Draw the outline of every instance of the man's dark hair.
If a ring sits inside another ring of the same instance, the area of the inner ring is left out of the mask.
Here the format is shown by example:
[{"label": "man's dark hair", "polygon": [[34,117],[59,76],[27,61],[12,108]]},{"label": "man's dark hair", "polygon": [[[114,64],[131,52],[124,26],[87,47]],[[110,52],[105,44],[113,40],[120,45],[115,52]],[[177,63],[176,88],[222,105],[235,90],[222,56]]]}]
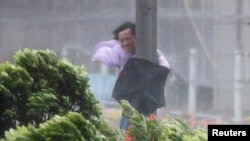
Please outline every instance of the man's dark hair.
[{"label": "man's dark hair", "polygon": [[129,28],[129,30],[130,28],[132,33],[135,37],[136,30],[135,32],[135,24],[131,22],[127,21],[128,22],[125,22],[122,24],[112,32],[114,34],[114,38],[115,40],[119,40],[118,34],[122,31]]}]

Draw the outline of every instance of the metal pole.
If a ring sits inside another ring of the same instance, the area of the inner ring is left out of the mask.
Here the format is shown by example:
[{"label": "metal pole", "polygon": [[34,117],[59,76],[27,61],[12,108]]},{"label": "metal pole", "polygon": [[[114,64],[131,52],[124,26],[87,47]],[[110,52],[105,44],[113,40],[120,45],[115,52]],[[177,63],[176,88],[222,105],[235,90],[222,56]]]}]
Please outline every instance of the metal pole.
[{"label": "metal pole", "polygon": [[[242,107],[241,98],[242,92],[241,94],[242,84],[242,77],[241,73],[242,67],[242,57],[243,53],[242,52],[243,48],[242,41],[242,23],[239,19],[237,22],[236,29],[237,27],[237,43],[238,43],[236,47],[235,54],[235,61],[234,72],[235,70],[234,79],[234,121],[237,122],[241,122],[242,118]],[[237,12],[241,17],[242,13],[242,8],[243,2],[244,1],[241,0],[237,1]]]},{"label": "metal pole", "polygon": [[146,59],[153,62],[157,62],[157,55],[156,51],[157,45],[157,0],[136,0],[136,57]]},{"label": "metal pole", "polygon": [[237,122],[241,122],[242,120],[242,106],[241,97],[242,93],[241,95],[242,85],[242,78],[241,71],[243,58],[242,55],[243,55],[242,52],[238,51],[236,51],[235,54],[235,69],[234,80],[235,78],[234,83],[234,121]]},{"label": "metal pole", "polygon": [[197,61],[196,63],[197,57],[197,51],[195,49],[191,48],[190,50],[189,69],[189,89],[188,93],[189,91],[188,104],[188,112],[193,114],[194,112],[195,114],[196,108],[196,82],[195,84],[196,77],[197,71],[196,73],[197,67]]}]

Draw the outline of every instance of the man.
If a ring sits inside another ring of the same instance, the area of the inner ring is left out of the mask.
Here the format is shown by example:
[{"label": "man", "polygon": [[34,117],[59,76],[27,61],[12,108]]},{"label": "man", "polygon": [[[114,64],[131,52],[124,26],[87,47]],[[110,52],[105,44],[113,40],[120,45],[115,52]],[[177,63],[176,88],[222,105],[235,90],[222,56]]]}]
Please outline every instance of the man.
[{"label": "man", "polygon": [[[100,42],[95,46],[94,53],[92,60],[94,61],[98,60],[107,65],[116,69],[116,76],[118,77],[129,58],[134,57],[135,57],[135,53],[136,49],[135,45],[136,43],[135,38],[136,32],[135,28],[135,24],[131,22],[125,22],[119,26],[113,32],[114,36],[114,40]],[[170,66],[168,62],[159,50],[157,48],[158,60],[158,64],[164,66],[168,68],[170,68]],[[122,114],[121,120],[120,123],[120,129],[122,129],[126,130],[128,125],[128,119]]]}]

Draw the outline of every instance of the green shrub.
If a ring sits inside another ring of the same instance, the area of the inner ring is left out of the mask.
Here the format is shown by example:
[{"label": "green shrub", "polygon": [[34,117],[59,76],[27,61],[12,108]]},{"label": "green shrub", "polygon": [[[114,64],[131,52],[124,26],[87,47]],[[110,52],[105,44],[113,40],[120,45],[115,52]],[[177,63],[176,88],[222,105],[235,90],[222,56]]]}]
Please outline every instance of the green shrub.
[{"label": "green shrub", "polygon": [[190,127],[184,119],[178,118],[174,118],[168,115],[166,120],[162,120],[155,117],[153,120],[146,117],[142,114],[138,113],[127,101],[123,100],[122,99],[121,104],[121,105],[124,110],[124,114],[128,117],[129,123],[128,132],[131,139],[132,137],[132,141],[207,141],[207,132],[206,130],[202,128],[198,129],[194,129],[190,128]]},{"label": "green shrub", "polygon": [[6,62],[0,64],[0,126],[1,124],[0,133],[0,137],[3,137],[4,131],[13,128],[17,125],[26,125],[31,124],[35,127],[44,122],[52,118],[56,115],[64,115],[71,111],[79,113],[85,118],[94,123],[101,117],[101,109],[89,88],[87,72],[85,66],[76,66],[65,60],[59,60],[54,52],[50,50],[37,50],[25,49],[19,51],[14,54],[14,63]]},{"label": "green shrub", "polygon": [[90,122],[90,121],[85,118],[80,114],[75,112],[70,112],[64,116],[60,116],[56,115],[51,119],[45,122],[40,124],[38,128],[34,128],[34,127],[30,125],[28,126],[17,126],[16,130],[11,128],[11,129],[5,133],[5,137],[4,139],[0,139],[0,141],[122,141],[124,137],[124,133],[119,130],[112,129],[108,124],[108,123],[103,120],[100,120],[97,125]]},{"label": "green shrub", "polygon": [[[53,52],[49,50],[35,50],[26,49],[17,52],[14,56],[14,63],[7,62],[0,64],[0,141],[122,141],[125,137],[125,131],[111,127],[106,120],[100,118],[102,112],[97,100],[94,97],[89,88],[87,72],[85,66],[76,66],[65,60],[59,60]],[[139,113],[126,101],[122,99],[121,106],[129,120],[130,125],[128,129],[130,138],[135,141],[199,141],[207,141],[207,132],[203,129],[192,129],[183,119],[175,118],[168,116],[166,121],[158,119],[151,120]]]}]

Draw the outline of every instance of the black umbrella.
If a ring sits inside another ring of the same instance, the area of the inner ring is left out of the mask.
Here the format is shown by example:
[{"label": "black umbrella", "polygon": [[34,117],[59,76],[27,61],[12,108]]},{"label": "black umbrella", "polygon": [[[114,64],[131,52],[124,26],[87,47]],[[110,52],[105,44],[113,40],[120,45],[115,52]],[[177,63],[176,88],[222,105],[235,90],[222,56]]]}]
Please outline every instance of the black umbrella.
[{"label": "black umbrella", "polygon": [[146,115],[147,115],[156,111],[156,109],[165,106],[164,89],[164,87],[166,80],[168,73],[169,75],[170,69],[159,65],[150,61],[138,58],[132,58],[128,60],[120,74],[115,84],[112,95],[113,98],[120,102],[120,100],[127,100],[137,111]]}]

